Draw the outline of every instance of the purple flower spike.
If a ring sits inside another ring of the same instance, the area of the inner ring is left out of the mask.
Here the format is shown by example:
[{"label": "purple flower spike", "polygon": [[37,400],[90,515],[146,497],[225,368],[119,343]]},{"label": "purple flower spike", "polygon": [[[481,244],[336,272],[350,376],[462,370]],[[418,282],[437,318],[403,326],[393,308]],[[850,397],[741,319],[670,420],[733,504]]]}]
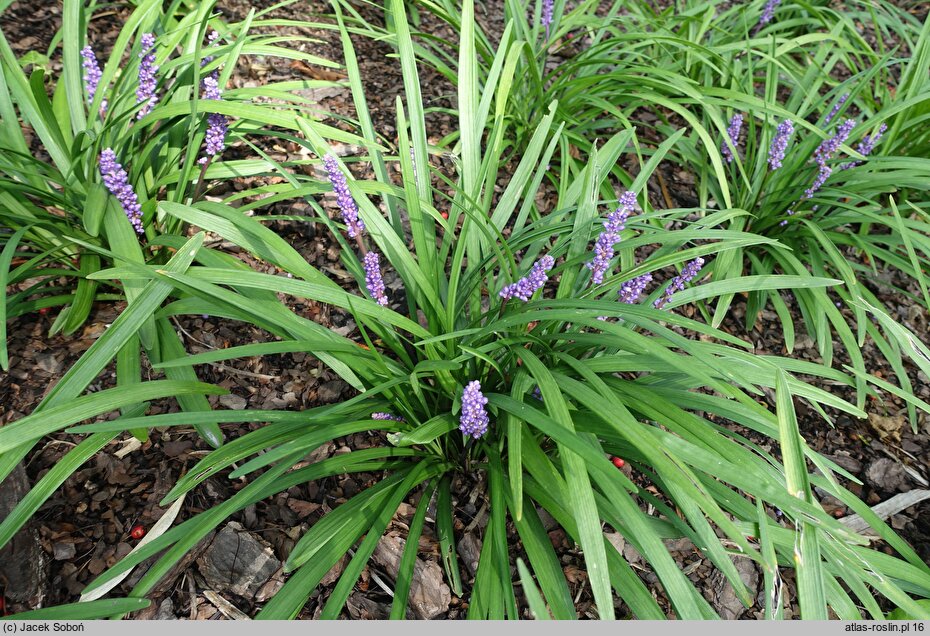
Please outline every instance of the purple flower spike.
[{"label": "purple flower spike", "polygon": [[363,258],[363,265],[366,276],[366,286],[369,293],[378,305],[387,306],[388,300],[385,294],[385,289],[380,268],[380,257],[378,253],[370,250]]},{"label": "purple flower spike", "polygon": [[814,160],[819,166],[818,173],[813,183],[805,192],[802,199],[810,199],[820,189],[832,173],[832,169],[827,163],[835,154],[841,145],[845,142],[855,125],[855,120],[851,119],[846,119],[843,123],[838,126],[834,135],[830,138],[823,141],[814,152]]},{"label": "purple flower spike", "polygon": [[633,304],[637,303],[644,292],[646,287],[652,280],[652,273],[648,273],[624,282],[618,292],[618,300],[623,303],[628,304]]},{"label": "purple flower spike", "polygon": [[614,246],[620,239],[620,233],[624,230],[626,221],[636,208],[636,194],[628,191],[621,195],[618,202],[619,207],[607,216],[603,223],[603,230],[596,241],[594,248],[594,259],[586,264],[586,267],[592,271],[592,284],[599,284],[603,282],[604,276],[608,270],[614,254]]},{"label": "purple flower spike", "polygon": [[[98,86],[99,82],[102,77],[102,73],[95,55],[91,47],[87,45],[79,52],[83,59],[82,66],[85,72],[83,77],[88,95],[88,102],[93,102]],[[101,113],[105,112],[106,108],[106,100],[103,100],[101,106]]]},{"label": "purple flower spike", "polygon": [[155,63],[156,56],[154,51],[155,43],[155,35],[151,33],[144,33],[141,39],[140,63],[138,73],[139,84],[136,93],[137,98],[136,103],[145,103],[137,114],[137,119],[141,119],[151,112],[157,102],[156,90],[157,86],[157,73],[159,68]]},{"label": "purple flower spike", "polygon": [[384,412],[375,412],[371,414],[371,419],[375,420],[392,421],[403,422],[407,421],[403,417]]},{"label": "purple flower spike", "polygon": [[680,274],[674,278],[666,289],[664,295],[658,298],[654,303],[654,308],[661,308],[669,301],[675,292],[683,290],[685,286],[695,278],[702,268],[705,262],[703,258],[699,257],[685,265]]},{"label": "purple flower spike", "polygon": [[461,402],[460,429],[466,437],[480,438],[488,431],[489,418],[485,406],[488,401],[481,391],[480,381],[472,381],[464,388]]},{"label": "purple flower spike", "polygon": [[538,289],[542,288],[548,279],[547,272],[554,267],[555,262],[552,256],[546,255],[535,262],[527,276],[520,279],[515,283],[506,286],[499,292],[499,296],[504,299],[518,298],[526,303]]},{"label": "purple flower spike", "polygon": [[[728,136],[733,147],[738,150],[739,146],[739,137],[744,116],[740,113],[736,113],[731,118],[727,130]],[[729,163],[733,162],[734,156],[728,144],[724,141],[721,145],[721,152],[724,156],[725,160]]]},{"label": "purple flower spike", "polygon": [[826,117],[824,121],[824,127],[832,121],[832,120],[838,113],[849,97],[848,92],[840,97]]},{"label": "purple flower spike", "polygon": [[[873,150],[884,133],[887,129],[887,125],[882,123],[876,133],[870,136],[866,136],[857,146],[857,151],[864,156],[868,156]],[[852,161],[841,166],[841,169],[847,169],[852,168],[860,164],[862,161]]]},{"label": "purple flower spike", "polygon": [[550,26],[553,20],[554,0],[543,0],[542,6],[541,24],[545,27],[546,34],[546,38],[548,41],[550,34]]},{"label": "purple flower spike", "polygon": [[[220,113],[210,113],[207,118],[208,126],[205,136],[205,156],[199,160],[200,165],[206,163],[208,158],[222,153],[225,148],[225,140],[228,130],[228,119]],[[203,79],[204,94],[203,98],[207,100],[222,100],[221,92],[214,77],[208,76]]]},{"label": "purple flower spike", "polygon": [[118,162],[115,153],[112,149],[108,148],[101,153],[99,167],[105,185],[112,195],[118,199],[128,219],[138,234],[144,234],[141,207],[126,172]]},{"label": "purple flower spike", "polygon": [[768,0],[765,6],[757,24],[756,29],[758,29],[767,24],[773,19],[775,11],[780,4],[782,0]]},{"label": "purple flower spike", "polygon": [[[208,36],[207,47],[214,47],[218,46],[218,42],[220,35],[217,31],[213,30]],[[200,67],[202,68],[214,60],[214,56],[210,55],[202,57]],[[208,78],[212,78],[217,84],[219,80],[219,69],[215,69],[207,75]]]},{"label": "purple flower spike", "polygon": [[343,220],[347,226],[347,233],[351,239],[364,233],[365,227],[364,223],[359,217],[358,208],[348,188],[346,178],[341,170],[335,157],[331,155],[327,155],[322,159],[337,198],[337,204],[342,213]]},{"label": "purple flower spike", "polygon": [[785,156],[786,150],[791,137],[794,131],[794,125],[792,121],[787,119],[778,125],[775,135],[770,145],[768,161],[770,169],[774,171],[782,166],[782,162]]}]

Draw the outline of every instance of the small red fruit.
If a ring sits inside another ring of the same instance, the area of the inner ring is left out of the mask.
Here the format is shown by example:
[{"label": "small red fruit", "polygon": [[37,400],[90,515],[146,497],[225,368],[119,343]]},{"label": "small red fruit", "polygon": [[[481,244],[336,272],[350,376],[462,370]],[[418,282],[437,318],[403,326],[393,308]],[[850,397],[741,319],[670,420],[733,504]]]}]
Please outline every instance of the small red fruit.
[{"label": "small red fruit", "polygon": [[131,530],[130,535],[133,539],[138,540],[142,538],[145,534],[145,528],[141,525],[135,525]]},{"label": "small red fruit", "polygon": [[38,310],[38,312],[39,314],[44,316],[45,315],[49,312],[49,308],[47,307],[43,307]]},{"label": "small red fruit", "polygon": [[448,212],[443,211],[443,212],[440,213],[443,219],[448,220],[449,216]]},{"label": "small red fruit", "polygon": [[612,463],[618,468],[623,468],[625,465],[625,461],[621,458],[615,456],[611,458]]}]

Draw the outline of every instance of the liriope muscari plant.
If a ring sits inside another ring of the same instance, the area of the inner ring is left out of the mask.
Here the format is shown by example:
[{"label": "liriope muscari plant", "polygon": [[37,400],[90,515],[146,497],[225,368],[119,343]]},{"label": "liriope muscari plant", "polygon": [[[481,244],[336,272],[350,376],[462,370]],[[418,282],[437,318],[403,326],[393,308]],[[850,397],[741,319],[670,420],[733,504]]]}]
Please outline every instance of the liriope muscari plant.
[{"label": "liriope muscari plant", "polygon": [[[457,172],[436,171],[428,151],[422,110],[414,106],[418,87],[402,1],[392,2],[406,91],[398,105],[396,152],[384,153],[368,118],[351,40],[337,15],[367,154],[340,158],[311,125],[301,121],[302,142],[327,170],[327,182],[287,171],[317,214],[311,221],[329,231],[354,282],[333,281],[262,224],[258,204],[245,216],[214,202],[162,208],[239,244],[280,271],[269,274],[228,267],[214,257],[179,272],[137,267],[137,277],[167,280],[185,293],[166,313],[209,313],[251,321],[277,336],[278,341],[167,359],[156,366],[163,371],[245,356],[299,351],[319,359],[358,392],[342,402],[295,412],[246,410],[163,415],[79,426],[73,432],[117,434],[128,426],[175,426],[197,422],[266,422],[206,456],[175,485],[161,504],[180,506],[184,497],[218,472],[249,479],[232,497],[172,528],[107,571],[90,586],[89,595],[151,556],[160,555],[129,594],[144,597],[187,551],[232,513],[295,486],[337,474],[360,473],[373,484],[315,522],[288,554],[284,587],[260,609],[257,618],[293,618],[311,601],[320,618],[338,618],[400,504],[412,500],[415,509],[393,584],[392,618],[404,618],[424,526],[432,524],[448,588],[466,599],[471,618],[576,617],[573,596],[540,516],[545,510],[579,546],[598,618],[666,618],[666,612],[605,532],[617,533],[638,551],[662,584],[661,594],[678,618],[711,618],[717,614],[676,564],[662,539],[684,538],[731,583],[742,602],[755,603],[732,559],[751,559],[763,570],[764,614],[782,617],[781,571],[795,569],[802,618],[882,618],[878,595],[921,617],[927,614],[915,600],[930,596],[930,571],[913,550],[834,478],[845,471],[803,443],[794,406],[799,400],[826,417],[825,406],[862,417],[858,408],[793,376],[798,372],[852,385],[847,375],[812,363],[751,354],[743,341],[685,316],[721,295],[839,282],[810,276],[768,276],[709,282],[708,278],[724,253],[771,239],[743,232],[688,225],[681,211],[655,211],[643,194],[658,165],[681,137],[668,139],[629,182],[614,183],[612,165],[638,145],[632,130],[613,135],[597,146],[576,178],[565,183],[553,208],[541,213],[536,203],[549,155],[560,144],[554,106],[497,198],[486,195],[498,183],[480,178],[498,155],[496,131],[506,123],[481,108],[460,109]],[[476,488],[487,509],[475,579],[465,579],[457,559],[456,502]],[[284,294],[324,303],[353,317],[354,331],[343,336],[291,311],[275,295]],[[817,499],[826,491],[860,514],[898,554],[893,556],[871,548],[869,540],[825,512]],[[381,445],[306,463],[307,455],[330,440],[361,432],[381,438]],[[401,292],[382,305],[380,285],[373,294],[363,255],[378,253],[380,281]],[[334,588],[309,600],[329,570],[350,553]],[[461,77],[460,100],[479,99],[474,75]],[[772,453],[736,432],[734,424],[770,438]],[[373,167],[374,179],[356,180],[347,168],[360,161]],[[317,196],[334,191],[340,218],[333,220]],[[506,103],[507,82],[483,87],[497,103]],[[399,166],[401,183],[392,180],[386,166]],[[673,219],[684,226],[675,233],[663,229]],[[635,480],[616,467],[630,466]]]},{"label": "liriope muscari plant", "polygon": [[[115,411],[125,419],[145,414],[150,400],[173,397],[183,411],[195,414],[211,410],[206,396],[218,390],[197,380],[193,369],[170,369],[163,380],[149,381],[142,365],[181,355],[185,346],[166,315],[156,315],[170,294],[181,294],[165,281],[140,280],[133,269],[151,267],[163,272],[184,271],[198,255],[228,264],[229,260],[202,249],[203,234],[188,237],[190,222],[164,210],[203,201],[212,184],[231,177],[269,174],[278,168],[263,158],[235,159],[223,151],[226,144],[248,145],[251,136],[285,135],[297,131],[294,86],[286,83],[225,92],[219,99],[240,54],[280,55],[326,66],[335,65],[318,57],[279,47],[274,37],[250,34],[248,26],[263,26],[254,14],[244,22],[226,25],[212,19],[210,1],[180,19],[165,14],[158,0],[138,2],[106,57],[99,43],[89,42],[79,26],[90,23],[92,11],[76,0],[64,0],[63,11],[61,73],[41,91],[32,88],[46,82],[40,69],[27,76],[4,36],[0,33],[0,71],[10,96],[5,102],[0,147],[0,270],[7,292],[0,306],[0,368],[9,369],[6,319],[61,306],[62,310],[42,328],[71,334],[81,326],[97,303],[121,303],[118,317],[49,391],[29,416],[3,427],[0,437],[0,480],[5,479],[44,436],[61,424]],[[114,437],[104,434],[91,436],[65,454],[0,523],[0,546],[5,545],[67,478]],[[215,422],[192,422],[202,439],[213,448],[223,444],[223,432]],[[303,123],[329,139],[352,144],[362,139],[308,119]],[[116,386],[88,395],[83,395],[112,363]],[[133,434],[145,440],[146,427],[132,427]],[[208,25],[217,27],[203,45]]]}]

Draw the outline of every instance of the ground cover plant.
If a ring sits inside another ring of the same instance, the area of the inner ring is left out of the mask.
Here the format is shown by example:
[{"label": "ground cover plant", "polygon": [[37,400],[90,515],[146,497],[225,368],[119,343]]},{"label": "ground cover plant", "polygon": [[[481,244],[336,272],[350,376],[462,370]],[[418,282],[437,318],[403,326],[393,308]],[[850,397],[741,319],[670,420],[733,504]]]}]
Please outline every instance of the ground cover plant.
[{"label": "ground cover plant", "polygon": [[[899,40],[912,57],[859,49],[852,20],[870,17],[773,2],[717,12],[714,5],[672,7],[661,12],[639,3],[506,2],[501,36],[481,32],[474,3],[389,1],[383,29],[361,7],[337,1],[327,22],[299,23],[252,12],[243,24],[226,25],[205,5],[147,3],[134,8],[124,45],[140,33],[124,67],[118,47],[100,72],[72,33],[87,8],[66,3],[61,85],[47,105],[42,74],[25,77],[10,49],[2,59],[10,97],[2,111],[6,141],[26,149],[5,160],[2,258],[9,318],[46,306],[68,304],[52,329],[73,332],[99,303],[125,302],[125,309],[29,414],[0,428],[0,474],[7,477],[45,436],[66,431],[79,441],[0,522],[0,545],[7,543],[74,472],[113,440],[193,427],[210,443],[159,502],[167,512],[137,547],[112,563],[82,591],[81,603],[43,610],[46,616],[114,617],[142,609],[167,577],[226,521],[298,487],[344,475],[368,475],[369,486],[333,505],[293,539],[280,585],[256,608],[255,619],[295,618],[312,602],[317,618],[339,618],[370,575],[369,564],[402,505],[412,510],[392,578],[390,618],[417,616],[421,541],[434,537],[444,585],[467,604],[467,618],[578,618],[575,582],[549,532],[556,526],[575,547],[593,618],[718,618],[721,613],[673,556],[672,542],[687,541],[744,604],[771,620],[797,606],[801,619],[927,617],[930,567],[854,490],[858,477],[804,440],[799,412],[830,428],[838,418],[866,418],[868,381],[906,402],[915,428],[924,407],[906,373],[929,370],[930,352],[856,276],[886,263],[920,286],[910,301],[925,301],[924,135],[926,28],[904,19]],[[289,410],[219,407],[207,399],[226,390],[197,380],[202,365],[282,354],[317,361],[352,389],[338,402]],[[330,67],[263,31],[284,26],[327,30],[339,39],[354,114],[329,127],[290,82],[228,90],[237,58],[270,54]],[[772,301],[790,354],[794,319],[781,295],[793,295],[822,359],[758,354],[742,334],[720,329],[734,299],[746,299],[748,324]],[[393,129],[375,129],[356,48],[359,37],[379,37],[389,44],[402,79]],[[200,315],[258,329],[270,338],[191,355],[175,328]],[[426,63],[454,80],[453,132],[438,138],[430,133],[418,67]],[[657,206],[650,193],[669,163],[692,170],[699,181],[697,206]],[[474,569],[462,563],[458,501],[463,488],[478,494],[486,511]],[[277,231],[289,223],[337,250],[340,269],[316,267]],[[663,80],[635,88],[647,72],[634,49],[611,78],[606,60],[635,38],[652,55],[671,57]],[[867,332],[893,362],[899,388],[872,375],[856,345]],[[433,45],[410,24],[431,11],[456,30],[455,51]],[[198,512],[185,505],[219,476],[241,486]],[[577,49],[562,71],[545,71],[551,42],[574,32]],[[364,432],[378,443],[320,459],[313,454],[328,444]],[[329,329],[293,301],[342,312],[352,320],[348,330]],[[842,370],[831,364],[833,331],[852,361]],[[851,68],[850,78],[830,87],[828,59]],[[88,385],[114,367],[117,386],[87,393]],[[241,188],[211,188],[210,183],[258,176],[267,179]],[[170,396],[181,409],[149,415],[150,401]],[[291,144],[300,160],[276,159],[273,144]],[[826,501],[838,501],[859,519],[836,519]],[[746,563],[762,573],[758,590],[742,580]],[[35,130],[43,151],[32,152],[20,121]],[[895,76],[897,95],[868,91]],[[152,33],[174,38],[152,57]],[[821,88],[839,108],[822,115]],[[888,13],[874,12],[877,29],[892,28]],[[249,424],[224,441],[221,425]],[[642,558],[635,569],[617,538]],[[847,123],[852,107],[869,123]],[[782,90],[805,82],[812,94]],[[805,37],[812,23],[828,31]]]}]

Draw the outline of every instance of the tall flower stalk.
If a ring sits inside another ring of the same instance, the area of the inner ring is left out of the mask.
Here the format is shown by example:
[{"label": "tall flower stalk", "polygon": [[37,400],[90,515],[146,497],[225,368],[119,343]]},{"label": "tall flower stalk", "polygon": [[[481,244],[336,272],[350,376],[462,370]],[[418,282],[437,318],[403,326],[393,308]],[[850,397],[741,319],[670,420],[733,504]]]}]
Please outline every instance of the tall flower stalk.
[{"label": "tall flower stalk", "polygon": [[138,234],[144,234],[141,206],[125,171],[118,161],[115,153],[111,148],[107,148],[100,154],[99,167],[105,185],[111,194],[118,199],[125,214]]},{"label": "tall flower stalk", "polygon": [[685,265],[680,274],[673,278],[671,282],[666,289],[663,295],[654,301],[654,308],[661,308],[670,301],[675,292],[683,290],[687,284],[693,280],[701,270],[705,262],[703,258],[698,257]]},{"label": "tall flower stalk", "polygon": [[152,111],[157,101],[156,91],[157,87],[157,73],[159,68],[155,63],[156,58],[155,51],[155,35],[151,33],[144,33],[141,39],[141,49],[139,54],[140,62],[138,72],[138,87],[136,93],[136,102],[143,105],[136,115],[137,119],[141,119]]},{"label": "tall flower stalk", "polygon": [[543,287],[548,279],[547,273],[554,265],[554,257],[546,255],[535,262],[527,276],[520,279],[516,282],[506,286],[499,292],[499,296],[505,300],[513,298],[517,298],[525,302],[529,301],[535,291]]},{"label": "tall flower stalk", "polygon": [[634,211],[636,203],[636,194],[628,190],[619,199],[617,208],[604,219],[602,231],[595,242],[594,251],[594,259],[586,263],[586,267],[592,271],[592,283],[599,284],[603,282],[604,277],[608,270],[614,255],[614,245],[620,241],[620,234],[625,228],[625,222]]},{"label": "tall flower stalk", "polygon": [[[738,150],[739,146],[739,137],[743,121],[743,114],[737,113],[731,117],[727,130],[727,134],[734,149]],[[726,141],[721,142],[721,152],[728,164],[734,160],[734,155]]]},{"label": "tall flower stalk", "polygon": [[489,417],[485,407],[488,402],[487,398],[482,394],[480,382],[476,380],[471,382],[464,388],[461,401],[460,430],[467,437],[480,438],[488,431]]}]

